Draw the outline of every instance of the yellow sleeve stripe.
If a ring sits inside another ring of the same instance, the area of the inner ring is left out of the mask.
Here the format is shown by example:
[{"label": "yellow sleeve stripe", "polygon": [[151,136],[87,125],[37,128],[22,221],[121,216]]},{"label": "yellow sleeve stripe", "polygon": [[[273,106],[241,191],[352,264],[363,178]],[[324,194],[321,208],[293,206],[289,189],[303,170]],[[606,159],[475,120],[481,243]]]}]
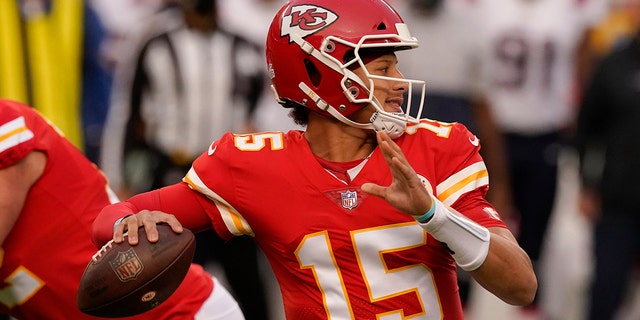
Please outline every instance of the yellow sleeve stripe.
[{"label": "yellow sleeve stripe", "polygon": [[437,197],[444,205],[451,206],[462,195],[477,188],[489,184],[488,172],[484,163],[481,161],[473,164],[451,176],[436,187]]},{"label": "yellow sleeve stripe", "polygon": [[206,196],[213,201],[218,209],[227,228],[232,234],[237,236],[244,235],[255,236],[247,221],[243,218],[241,214],[220,196],[206,186],[199,177],[192,167],[184,178],[183,181],[187,183],[190,188]]},{"label": "yellow sleeve stripe", "polygon": [[33,138],[34,136],[33,132],[26,127],[25,119],[22,116],[0,126],[0,152],[2,152],[21,143],[25,142]]}]

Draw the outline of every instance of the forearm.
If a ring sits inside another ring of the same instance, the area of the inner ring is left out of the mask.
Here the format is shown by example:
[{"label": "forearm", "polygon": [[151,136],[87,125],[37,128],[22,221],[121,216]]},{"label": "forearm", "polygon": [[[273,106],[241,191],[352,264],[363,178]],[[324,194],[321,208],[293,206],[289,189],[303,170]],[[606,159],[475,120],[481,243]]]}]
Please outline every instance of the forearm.
[{"label": "forearm", "polygon": [[537,289],[537,280],[529,257],[519,245],[508,229],[497,227],[489,229],[491,233],[491,240],[489,252],[482,266],[474,271],[469,272],[471,276],[483,287],[507,303],[514,305],[526,305],[532,302],[535,296]]},{"label": "forearm", "polygon": [[113,204],[105,207],[96,218],[93,223],[92,236],[92,242],[99,248],[113,238],[114,224],[118,219],[138,212],[135,206],[129,202],[127,201]]},{"label": "forearm", "polygon": [[420,225],[436,239],[446,244],[457,264],[463,269],[469,272],[485,288],[506,302],[515,305],[525,305],[531,303],[537,288],[537,284],[531,263],[526,253],[521,249],[513,236],[507,228],[499,227],[485,228],[452,209],[435,200],[432,207],[436,210],[431,210],[425,215],[417,218]]},{"label": "forearm", "polygon": [[133,196],[129,200],[111,205],[104,208],[94,222],[93,227],[93,242],[99,247],[103,244],[112,239],[114,223],[120,218],[124,217],[131,214],[135,214],[142,210],[159,211],[175,215],[184,227],[191,229],[196,232],[210,225],[210,221],[199,201],[205,201],[203,197],[189,188],[185,183],[179,183],[170,186]]}]

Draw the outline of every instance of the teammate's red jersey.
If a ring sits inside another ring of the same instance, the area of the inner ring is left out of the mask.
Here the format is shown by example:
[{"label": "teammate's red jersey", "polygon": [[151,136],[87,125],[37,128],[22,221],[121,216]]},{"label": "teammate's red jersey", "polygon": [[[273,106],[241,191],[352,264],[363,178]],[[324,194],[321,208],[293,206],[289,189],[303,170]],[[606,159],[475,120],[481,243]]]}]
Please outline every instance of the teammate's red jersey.
[{"label": "teammate's red jersey", "polygon": [[[14,102],[0,100],[0,170],[20,161],[32,151],[39,151],[46,154],[47,164],[41,177],[31,188],[19,218],[0,249],[0,313],[8,313],[19,319],[97,319],[80,313],[76,305],[76,294],[80,279],[88,262],[97,249],[91,241],[91,225],[102,208],[117,200],[109,190],[106,179],[95,166],[48,122],[31,108]],[[192,318],[209,295],[213,287],[212,278],[199,267],[194,265],[182,285],[172,297],[155,309],[134,319],[180,319]]]},{"label": "teammate's red jersey", "polygon": [[[132,199],[132,209],[162,210],[174,214],[186,227],[201,228],[205,213],[210,217],[216,230],[224,237],[247,235],[253,236],[266,255],[279,281],[287,319],[464,319],[456,279],[456,266],[447,248],[426,233],[411,216],[395,209],[382,199],[364,194],[359,188],[366,181],[388,186],[393,179],[379,148],[363,163],[359,173],[349,182],[341,181],[322,167],[310,149],[301,131],[272,132],[244,135],[227,134],[210,146],[209,150],[198,158],[184,180],[196,195],[185,184],[172,186],[158,192]],[[490,204],[483,199],[488,187],[487,170],[479,154],[478,139],[462,125],[423,120],[418,124],[409,126],[403,136],[396,140],[415,170],[444,204],[456,209],[481,225],[505,227]]]}]

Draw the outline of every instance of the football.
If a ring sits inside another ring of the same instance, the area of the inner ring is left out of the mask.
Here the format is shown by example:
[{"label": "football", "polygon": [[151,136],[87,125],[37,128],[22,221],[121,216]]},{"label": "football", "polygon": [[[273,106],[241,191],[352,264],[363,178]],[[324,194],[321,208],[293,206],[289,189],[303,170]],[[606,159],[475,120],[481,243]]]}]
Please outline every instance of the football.
[{"label": "football", "polygon": [[195,250],[195,238],[192,232],[186,229],[180,234],[173,232],[168,225],[158,224],[159,240],[153,244],[148,241],[142,226],[139,231],[139,243],[134,246],[129,245],[125,233],[125,240],[117,245],[113,240],[104,245],[92,258],[88,264],[81,279],[77,296],[77,306],[83,313],[100,317],[113,318],[130,316],[142,313],[154,308],[166,300],[178,287],[186,275],[192,261]]}]

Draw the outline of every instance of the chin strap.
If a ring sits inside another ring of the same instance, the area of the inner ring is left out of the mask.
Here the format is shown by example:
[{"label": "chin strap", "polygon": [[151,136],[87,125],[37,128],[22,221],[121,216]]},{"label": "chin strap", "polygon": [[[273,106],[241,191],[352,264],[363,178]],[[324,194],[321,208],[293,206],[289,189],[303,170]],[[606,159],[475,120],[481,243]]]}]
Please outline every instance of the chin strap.
[{"label": "chin strap", "polygon": [[[375,131],[384,131],[392,139],[399,138],[403,134],[406,127],[406,122],[390,116],[386,114],[380,113],[376,111],[370,119],[370,121]],[[396,116],[402,116],[402,113],[395,113]]]}]

